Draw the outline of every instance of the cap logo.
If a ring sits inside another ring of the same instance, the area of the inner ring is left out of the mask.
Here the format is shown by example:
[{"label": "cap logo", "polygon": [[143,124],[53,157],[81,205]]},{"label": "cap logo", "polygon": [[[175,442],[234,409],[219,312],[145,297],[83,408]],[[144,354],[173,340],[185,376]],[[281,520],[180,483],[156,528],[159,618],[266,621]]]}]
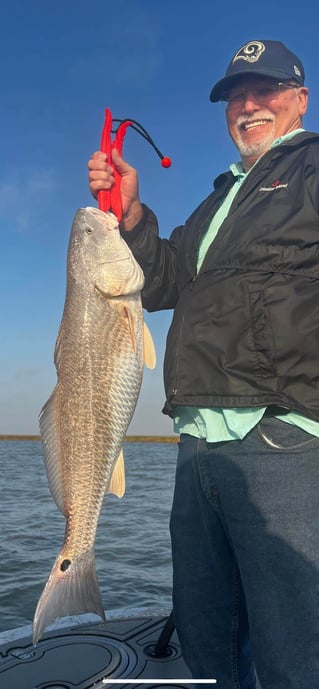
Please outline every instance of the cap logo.
[{"label": "cap logo", "polygon": [[236,54],[232,61],[233,63],[241,59],[251,63],[255,63],[260,57],[265,50],[265,46],[262,42],[258,41],[251,41],[243,46]]},{"label": "cap logo", "polygon": [[295,65],[294,64],[293,70],[294,68],[294,72],[297,76],[301,77],[301,72],[299,68]]}]

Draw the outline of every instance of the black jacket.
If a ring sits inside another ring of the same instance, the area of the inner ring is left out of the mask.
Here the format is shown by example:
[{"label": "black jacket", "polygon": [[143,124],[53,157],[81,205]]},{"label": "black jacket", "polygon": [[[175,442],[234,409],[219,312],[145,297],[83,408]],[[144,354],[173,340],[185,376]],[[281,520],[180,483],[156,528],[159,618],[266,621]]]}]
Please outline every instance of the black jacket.
[{"label": "black jacket", "polygon": [[305,132],[269,151],[260,159],[241,186],[228,215],[208,251],[198,275],[196,269],[197,251],[201,237],[234,181],[231,171],[219,176],[215,182],[215,190],[194,212],[183,227],[175,229],[169,240],[159,239],[156,218],[145,206],[143,219],[132,232],[123,234],[144,272],[146,280],[143,292],[143,306],[150,311],[174,308],[174,315],[168,335],[164,367],[164,378],[167,400],[163,411],[171,415],[177,405],[204,407],[244,407],[276,405],[299,412],[319,422],[319,135]]}]

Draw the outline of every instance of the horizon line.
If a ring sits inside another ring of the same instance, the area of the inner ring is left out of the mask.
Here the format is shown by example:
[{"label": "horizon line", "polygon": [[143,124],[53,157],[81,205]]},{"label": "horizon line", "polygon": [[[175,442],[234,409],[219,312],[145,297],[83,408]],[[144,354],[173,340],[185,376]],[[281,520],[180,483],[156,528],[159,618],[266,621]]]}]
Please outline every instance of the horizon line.
[{"label": "horizon line", "polygon": [[[124,437],[124,442],[165,442],[169,443],[178,442],[178,436],[156,435],[129,435]],[[41,441],[41,436],[37,434],[0,434],[0,441],[13,441],[17,440],[21,441],[25,440],[32,441]]]}]

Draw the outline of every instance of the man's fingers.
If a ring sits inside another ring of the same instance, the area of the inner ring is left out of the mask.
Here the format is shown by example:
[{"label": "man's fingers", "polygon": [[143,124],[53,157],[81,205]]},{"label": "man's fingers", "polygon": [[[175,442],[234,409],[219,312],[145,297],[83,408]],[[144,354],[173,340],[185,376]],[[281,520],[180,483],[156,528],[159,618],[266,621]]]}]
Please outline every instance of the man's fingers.
[{"label": "man's fingers", "polygon": [[108,169],[110,170],[98,170],[96,169],[90,170],[89,177],[90,180],[100,180],[103,182],[109,182],[112,184],[114,181],[114,176],[112,168]]},{"label": "man's fingers", "polygon": [[114,172],[112,166],[108,165],[106,161],[101,159],[95,158],[91,158],[88,162],[88,166],[89,170],[96,171],[104,171],[110,173]]},{"label": "man's fingers", "polygon": [[98,159],[98,158],[106,160],[107,158],[107,157],[106,153],[99,151],[97,151],[93,153],[92,158],[94,158]]}]

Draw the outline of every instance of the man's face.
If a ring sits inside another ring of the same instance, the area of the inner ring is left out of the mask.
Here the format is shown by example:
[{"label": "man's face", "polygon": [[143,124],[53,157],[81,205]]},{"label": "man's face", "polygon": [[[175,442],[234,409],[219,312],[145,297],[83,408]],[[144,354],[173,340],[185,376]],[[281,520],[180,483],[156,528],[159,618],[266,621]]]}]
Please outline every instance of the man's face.
[{"label": "man's face", "polygon": [[298,87],[292,82],[280,83],[272,79],[247,76],[237,81],[227,94],[227,103],[226,116],[229,133],[241,155],[244,169],[248,170],[255,161],[268,150],[275,139],[302,126],[302,117],[307,110],[308,89],[304,87]]}]

